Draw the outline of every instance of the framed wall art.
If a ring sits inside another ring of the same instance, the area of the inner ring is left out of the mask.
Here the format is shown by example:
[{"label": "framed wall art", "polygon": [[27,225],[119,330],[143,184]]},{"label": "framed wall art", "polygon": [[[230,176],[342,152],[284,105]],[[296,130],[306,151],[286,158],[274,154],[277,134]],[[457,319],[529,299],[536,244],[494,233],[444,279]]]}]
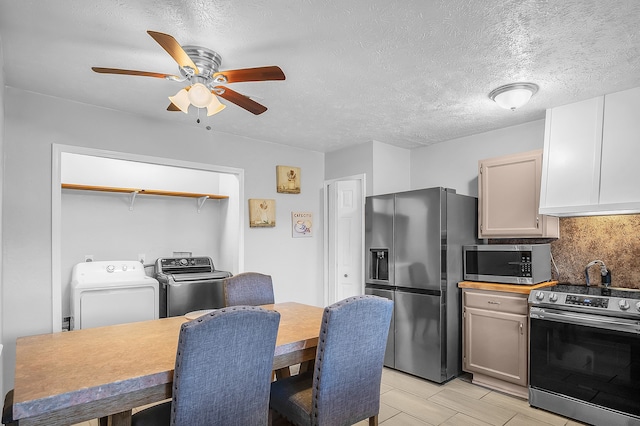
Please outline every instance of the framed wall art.
[{"label": "framed wall art", "polygon": [[300,187],[300,176],[301,170],[299,167],[285,166],[276,166],[277,192],[280,193],[299,194],[301,190]]},{"label": "framed wall art", "polygon": [[250,227],[275,227],[276,223],[275,218],[276,218],[275,211],[275,199],[249,199],[249,213]]},{"label": "framed wall art", "polygon": [[292,212],[292,238],[313,237],[313,214],[310,212]]}]

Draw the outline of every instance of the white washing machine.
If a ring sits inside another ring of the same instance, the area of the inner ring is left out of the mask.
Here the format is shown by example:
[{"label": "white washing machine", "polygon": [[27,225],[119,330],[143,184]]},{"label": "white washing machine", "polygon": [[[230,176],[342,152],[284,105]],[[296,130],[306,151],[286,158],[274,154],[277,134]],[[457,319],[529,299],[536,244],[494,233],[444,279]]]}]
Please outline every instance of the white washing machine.
[{"label": "white washing machine", "polygon": [[76,264],[72,270],[71,291],[71,330],[88,328],[155,319],[159,318],[159,285],[157,279],[145,275],[144,267],[139,261],[97,261]]}]

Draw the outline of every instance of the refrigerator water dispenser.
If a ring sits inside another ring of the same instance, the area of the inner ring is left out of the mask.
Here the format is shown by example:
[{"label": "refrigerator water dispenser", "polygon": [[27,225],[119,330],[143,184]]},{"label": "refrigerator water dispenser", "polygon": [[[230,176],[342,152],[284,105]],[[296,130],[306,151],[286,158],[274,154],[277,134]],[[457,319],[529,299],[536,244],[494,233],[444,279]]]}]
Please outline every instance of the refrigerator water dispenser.
[{"label": "refrigerator water dispenser", "polygon": [[371,267],[369,279],[389,281],[389,249],[385,248],[383,249],[370,249],[370,263]]}]

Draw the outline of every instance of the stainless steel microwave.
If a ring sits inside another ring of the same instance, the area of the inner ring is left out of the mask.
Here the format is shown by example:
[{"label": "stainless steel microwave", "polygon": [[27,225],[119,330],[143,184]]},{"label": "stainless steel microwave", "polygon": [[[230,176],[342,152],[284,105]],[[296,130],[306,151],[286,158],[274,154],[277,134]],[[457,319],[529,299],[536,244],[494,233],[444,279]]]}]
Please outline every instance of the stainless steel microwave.
[{"label": "stainless steel microwave", "polygon": [[465,280],[511,284],[518,284],[531,285],[551,280],[551,256],[549,244],[514,245],[491,245],[471,245],[463,246],[463,274]]}]

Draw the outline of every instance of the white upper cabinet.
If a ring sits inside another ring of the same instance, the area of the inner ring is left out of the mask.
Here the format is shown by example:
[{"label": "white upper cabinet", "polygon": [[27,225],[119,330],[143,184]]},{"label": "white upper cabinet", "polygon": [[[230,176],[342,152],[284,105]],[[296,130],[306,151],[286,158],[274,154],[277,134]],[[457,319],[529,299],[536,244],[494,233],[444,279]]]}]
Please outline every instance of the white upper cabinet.
[{"label": "white upper cabinet", "polygon": [[479,195],[478,228],[480,238],[542,238],[546,237],[555,238],[559,237],[559,227],[558,218],[545,216],[538,213],[541,178],[542,160],[542,150],[528,152],[502,156],[479,161],[478,191]]},{"label": "white upper cabinet", "polygon": [[640,87],[547,110],[546,115],[544,149],[540,205],[540,213],[561,216],[572,216],[640,212],[640,168],[637,164],[640,150]]},{"label": "white upper cabinet", "polygon": [[629,90],[605,96],[605,108],[603,132],[600,184],[600,204],[608,205],[620,203],[640,203],[640,88]]}]

